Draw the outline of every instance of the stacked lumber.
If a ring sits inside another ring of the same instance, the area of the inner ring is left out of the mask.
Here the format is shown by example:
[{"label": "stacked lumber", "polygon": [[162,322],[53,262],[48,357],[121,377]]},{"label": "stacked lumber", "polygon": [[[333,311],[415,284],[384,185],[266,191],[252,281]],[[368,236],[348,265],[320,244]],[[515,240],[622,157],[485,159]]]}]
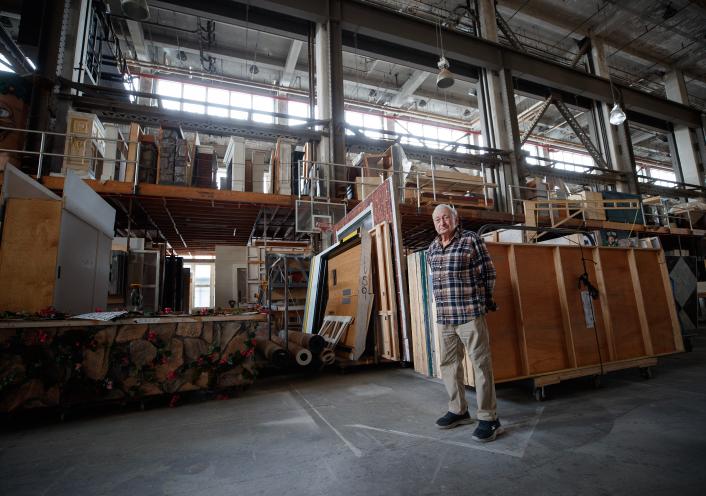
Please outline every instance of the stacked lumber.
[{"label": "stacked lumber", "polygon": [[398,320],[396,300],[396,286],[394,278],[394,272],[390,234],[390,226],[388,222],[382,222],[369,231],[375,245],[374,256],[374,271],[378,277],[373,279],[378,285],[373,284],[373,290],[376,295],[378,313],[381,348],[380,356],[390,360],[400,361],[401,357],[398,330]]},{"label": "stacked lumber", "polygon": [[[683,344],[663,252],[659,249],[617,248],[486,243],[497,270],[495,298],[499,311],[487,314],[496,383],[531,378],[549,383],[558,382],[559,378],[596,374],[600,371],[639,366],[655,357],[683,351]],[[438,337],[433,315],[434,305],[429,284],[424,251],[408,255],[408,271],[413,327],[412,334],[415,370],[429,376],[438,376]],[[578,279],[585,269],[593,286],[598,289],[598,299],[591,299],[585,286],[579,287]],[[466,384],[473,385],[472,367],[466,367]]]}]

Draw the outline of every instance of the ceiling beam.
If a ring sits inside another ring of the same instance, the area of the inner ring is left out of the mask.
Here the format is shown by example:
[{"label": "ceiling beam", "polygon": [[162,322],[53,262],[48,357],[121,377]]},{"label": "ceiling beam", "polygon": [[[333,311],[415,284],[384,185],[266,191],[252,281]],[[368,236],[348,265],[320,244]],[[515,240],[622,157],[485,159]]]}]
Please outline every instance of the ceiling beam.
[{"label": "ceiling beam", "polygon": [[294,78],[296,65],[304,42],[300,40],[292,40],[285,64],[282,77],[279,84],[286,87],[290,86]]},{"label": "ceiling beam", "polygon": [[145,42],[144,33],[141,24],[135,21],[126,19],[125,21],[127,25],[135,54],[138,60],[146,62],[151,62]]},{"label": "ceiling beam", "polygon": [[[527,80],[555,90],[560,90],[590,99],[607,102],[612,100],[611,86],[608,80],[488,41],[443,28],[445,53],[453,68],[459,66],[482,68],[493,70],[504,68],[511,70],[515,78]],[[434,70],[434,65],[438,57],[438,25],[381,7],[349,0],[340,0],[340,16],[338,11],[335,20],[340,21],[344,34],[344,45],[355,50],[355,45],[349,44],[357,37],[368,37],[380,45],[397,45],[400,63],[405,64],[405,51],[423,55],[427,70]],[[636,113],[697,128],[701,125],[700,112],[693,108],[627,86],[615,85],[621,91],[626,108]],[[257,4],[276,13],[285,13],[312,21],[329,19],[329,0],[268,0]],[[212,2],[200,4],[200,8],[209,11]],[[366,50],[371,53],[382,50],[373,45]],[[232,0],[227,3],[232,6],[240,3]],[[356,37],[346,36],[345,32],[354,33]]]},{"label": "ceiling beam", "polygon": [[430,73],[420,70],[415,70],[403,85],[390,103],[392,107],[399,107],[405,103],[408,97],[412,96],[428,77]]}]

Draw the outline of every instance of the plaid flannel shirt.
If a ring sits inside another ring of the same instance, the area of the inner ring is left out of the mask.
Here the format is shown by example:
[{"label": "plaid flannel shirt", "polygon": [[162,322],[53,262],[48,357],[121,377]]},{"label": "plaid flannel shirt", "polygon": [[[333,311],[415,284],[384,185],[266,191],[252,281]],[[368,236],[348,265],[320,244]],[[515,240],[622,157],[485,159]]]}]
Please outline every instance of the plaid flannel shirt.
[{"label": "plaid flannel shirt", "polygon": [[433,291],[436,302],[437,316],[437,324],[458,325],[466,323],[477,317],[486,313],[486,302],[492,299],[496,276],[496,271],[484,241],[476,234],[471,231],[463,230],[459,227],[455,232],[451,241],[446,247],[442,246],[440,235],[433,241],[428,249],[427,258],[431,270]]}]

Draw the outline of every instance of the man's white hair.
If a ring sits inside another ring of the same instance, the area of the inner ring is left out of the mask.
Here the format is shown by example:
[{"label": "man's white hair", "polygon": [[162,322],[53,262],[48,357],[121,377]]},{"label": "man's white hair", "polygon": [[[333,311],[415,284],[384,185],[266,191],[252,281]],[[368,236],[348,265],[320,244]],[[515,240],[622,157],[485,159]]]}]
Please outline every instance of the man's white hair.
[{"label": "man's white hair", "polygon": [[447,204],[440,204],[435,207],[435,208],[433,212],[432,217],[435,217],[441,210],[445,209],[449,211],[452,215],[455,221],[457,222],[458,220],[458,212],[454,208]]}]

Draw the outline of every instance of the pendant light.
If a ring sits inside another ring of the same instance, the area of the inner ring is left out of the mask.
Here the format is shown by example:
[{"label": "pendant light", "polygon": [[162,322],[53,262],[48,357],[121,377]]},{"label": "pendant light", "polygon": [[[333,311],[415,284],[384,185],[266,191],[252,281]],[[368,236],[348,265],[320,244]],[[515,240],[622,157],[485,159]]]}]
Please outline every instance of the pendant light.
[{"label": "pendant light", "polygon": [[608,77],[611,90],[611,93],[613,97],[614,105],[610,112],[609,117],[609,121],[611,125],[618,126],[622,125],[625,121],[627,117],[625,113],[622,109],[616,97],[616,94],[610,74],[608,74]]},{"label": "pendant light", "polygon": [[610,115],[609,120],[611,125],[619,126],[623,124],[627,118],[625,113],[622,109],[618,103],[614,103],[612,110],[610,111]]},{"label": "pendant light", "polygon": [[436,81],[437,88],[446,89],[452,86],[455,81],[453,73],[449,69],[449,63],[444,54],[442,34],[440,23],[437,26],[437,44],[440,51],[440,58],[437,64],[439,71]]}]

